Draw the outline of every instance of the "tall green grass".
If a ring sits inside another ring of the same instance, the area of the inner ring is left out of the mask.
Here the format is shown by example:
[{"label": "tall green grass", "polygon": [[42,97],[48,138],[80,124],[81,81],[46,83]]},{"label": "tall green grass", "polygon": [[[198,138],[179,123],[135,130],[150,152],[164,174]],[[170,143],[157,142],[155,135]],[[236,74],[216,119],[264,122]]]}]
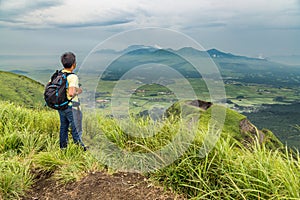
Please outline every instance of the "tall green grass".
[{"label": "tall green grass", "polygon": [[5,157],[8,155],[1,155],[0,158],[0,199],[4,198],[7,199],[14,199],[20,196],[20,195],[24,195],[26,190],[28,190],[31,185],[33,182],[33,176],[30,172],[29,161],[27,160],[23,160],[16,156]]},{"label": "tall green grass", "polygon": [[42,173],[53,174],[53,178],[61,182],[61,183],[65,183],[78,180],[83,177],[87,173],[96,171],[102,169],[102,168],[95,158],[91,154],[83,152],[80,146],[74,144],[70,144],[68,148],[62,151],[60,150],[55,150],[46,152],[42,152],[38,154],[34,157],[33,162],[35,164],[35,168]]},{"label": "tall green grass", "polygon": [[68,148],[64,151],[59,150],[59,118],[57,112],[46,109],[30,109],[7,102],[0,102],[0,199],[19,199],[30,188],[35,181],[35,177],[43,176],[43,174],[54,174],[53,178],[59,181],[64,182],[78,180],[88,172],[98,170],[100,166],[96,159],[91,154],[83,152],[81,148],[71,142]]},{"label": "tall green grass", "polygon": [[[98,119],[97,128],[93,132],[92,136],[95,142],[99,134],[106,138],[115,145],[124,151],[131,152],[153,153],[171,142],[177,134],[192,135],[196,131],[196,135],[193,141],[189,144],[189,148],[172,163],[158,170],[148,174],[153,180],[166,187],[183,194],[192,199],[300,199],[300,158],[298,152],[293,152],[287,148],[282,148],[275,136],[271,133],[265,130],[265,143],[261,144],[255,138],[252,146],[247,145],[247,147],[242,144],[242,137],[239,131],[239,122],[246,117],[231,110],[227,110],[227,114],[223,130],[220,138],[210,153],[203,158],[200,154],[202,145],[208,125],[210,114],[210,110],[201,114],[200,121],[200,126],[196,129],[186,128],[179,128],[178,121],[167,120],[163,122],[155,122],[147,120],[138,120],[130,122],[122,120],[118,121],[98,115],[91,117]],[[119,169],[123,169],[124,165],[129,163],[133,166],[124,166],[134,168],[139,164],[134,161],[130,161],[126,154],[114,155],[110,155],[108,150],[104,156],[110,157],[115,155],[118,159]],[[174,152],[182,152],[181,146],[172,145]],[[149,157],[140,156],[140,162],[148,161]],[[107,162],[110,160],[103,158],[102,162]],[[127,127],[121,124],[127,122]],[[110,165],[116,165],[116,163],[111,162]],[[157,158],[152,160],[157,163]]]},{"label": "tall green grass", "polygon": [[152,174],[152,178],[168,187],[172,188],[176,191],[186,194],[190,199],[300,199],[300,158],[298,153],[295,157],[287,148],[285,151],[279,150],[270,151],[263,145],[255,144],[251,150],[244,147],[238,143],[234,144],[229,142],[230,139],[221,138],[213,150],[204,158],[200,158],[197,154],[200,149],[196,146],[191,151],[171,165]]},{"label": "tall green grass", "polygon": [[[89,172],[101,170],[105,163],[110,167],[113,161],[111,157],[116,156],[110,148],[114,146],[127,153],[118,155],[114,170],[131,168],[143,170],[156,170],[147,174],[152,180],[179,193],[185,194],[189,199],[300,199],[300,158],[299,153],[292,152],[288,149],[277,149],[267,143],[262,145],[255,141],[252,147],[244,147],[240,141],[238,123],[245,117],[232,111],[227,111],[226,121],[220,138],[213,149],[205,157],[199,156],[210,116],[209,111],[200,114],[200,127],[180,126],[181,121],[167,120],[160,122],[148,120],[135,119],[130,122],[108,118],[98,113],[94,114],[84,114],[84,141],[92,146],[88,152],[83,152],[81,148],[71,142],[66,150],[60,150],[58,142],[59,120],[57,112],[44,109],[29,109],[0,101],[0,199],[18,199],[32,186],[36,177],[47,174],[56,180],[65,183],[78,180]],[[168,158],[155,153],[160,149],[166,146],[176,138],[183,141],[189,141],[191,136],[195,137],[184,147],[178,143],[168,146],[168,150],[176,152],[174,162],[169,163],[165,166],[163,161]],[[142,164],[160,161],[163,163],[156,168],[149,168]],[[128,156],[130,152],[140,153],[140,163]],[[105,147],[105,151],[101,152],[101,147]]]}]

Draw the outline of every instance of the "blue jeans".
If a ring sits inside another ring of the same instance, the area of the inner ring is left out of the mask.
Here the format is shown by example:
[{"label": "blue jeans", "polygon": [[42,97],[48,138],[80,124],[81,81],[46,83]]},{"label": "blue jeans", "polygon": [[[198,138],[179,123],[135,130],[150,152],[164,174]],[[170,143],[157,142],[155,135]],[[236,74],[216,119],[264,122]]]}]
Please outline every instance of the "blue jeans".
[{"label": "blue jeans", "polygon": [[71,107],[66,108],[68,109],[62,110],[58,110],[60,118],[60,148],[66,148],[68,143],[68,130],[70,125],[71,127],[72,132],[72,137],[75,144],[79,144],[84,147],[84,143],[83,143],[81,138],[82,132],[82,114],[80,110],[71,109],[73,108]]}]

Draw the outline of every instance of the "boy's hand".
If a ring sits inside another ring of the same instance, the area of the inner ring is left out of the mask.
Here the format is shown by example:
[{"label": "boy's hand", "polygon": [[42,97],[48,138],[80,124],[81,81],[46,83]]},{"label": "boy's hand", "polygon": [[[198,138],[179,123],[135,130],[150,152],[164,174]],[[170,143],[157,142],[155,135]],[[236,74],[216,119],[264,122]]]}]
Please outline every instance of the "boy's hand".
[{"label": "boy's hand", "polygon": [[76,92],[77,94],[81,94],[82,93],[82,89],[80,88],[76,88]]}]

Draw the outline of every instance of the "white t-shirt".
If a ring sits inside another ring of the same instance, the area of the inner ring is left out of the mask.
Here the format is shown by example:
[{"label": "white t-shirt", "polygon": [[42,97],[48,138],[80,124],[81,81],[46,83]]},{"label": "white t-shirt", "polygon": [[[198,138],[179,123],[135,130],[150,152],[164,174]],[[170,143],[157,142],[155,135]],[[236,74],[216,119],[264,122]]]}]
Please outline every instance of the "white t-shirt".
[{"label": "white t-shirt", "polygon": [[[79,88],[79,80],[77,75],[75,74],[70,74],[67,76],[67,80],[70,88],[71,87]],[[79,101],[78,95],[75,95],[72,100],[72,101],[76,102],[80,102]],[[69,92],[67,88],[67,96],[70,101],[71,97],[68,92]],[[69,71],[65,69],[61,71],[64,72],[71,73],[71,71]],[[70,102],[69,105],[72,105],[72,102]]]}]

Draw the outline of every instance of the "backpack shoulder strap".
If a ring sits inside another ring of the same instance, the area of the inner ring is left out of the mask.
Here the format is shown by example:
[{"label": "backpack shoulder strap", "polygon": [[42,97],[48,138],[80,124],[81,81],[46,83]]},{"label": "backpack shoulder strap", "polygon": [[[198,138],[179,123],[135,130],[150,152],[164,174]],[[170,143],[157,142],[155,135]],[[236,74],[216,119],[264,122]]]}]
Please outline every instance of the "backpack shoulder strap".
[{"label": "backpack shoulder strap", "polygon": [[[63,73],[67,76],[75,73],[71,72],[62,72],[62,70],[59,70],[60,73]],[[58,70],[57,69],[57,71],[58,71]]]},{"label": "backpack shoulder strap", "polygon": [[73,72],[66,72],[67,75],[75,74]]}]

